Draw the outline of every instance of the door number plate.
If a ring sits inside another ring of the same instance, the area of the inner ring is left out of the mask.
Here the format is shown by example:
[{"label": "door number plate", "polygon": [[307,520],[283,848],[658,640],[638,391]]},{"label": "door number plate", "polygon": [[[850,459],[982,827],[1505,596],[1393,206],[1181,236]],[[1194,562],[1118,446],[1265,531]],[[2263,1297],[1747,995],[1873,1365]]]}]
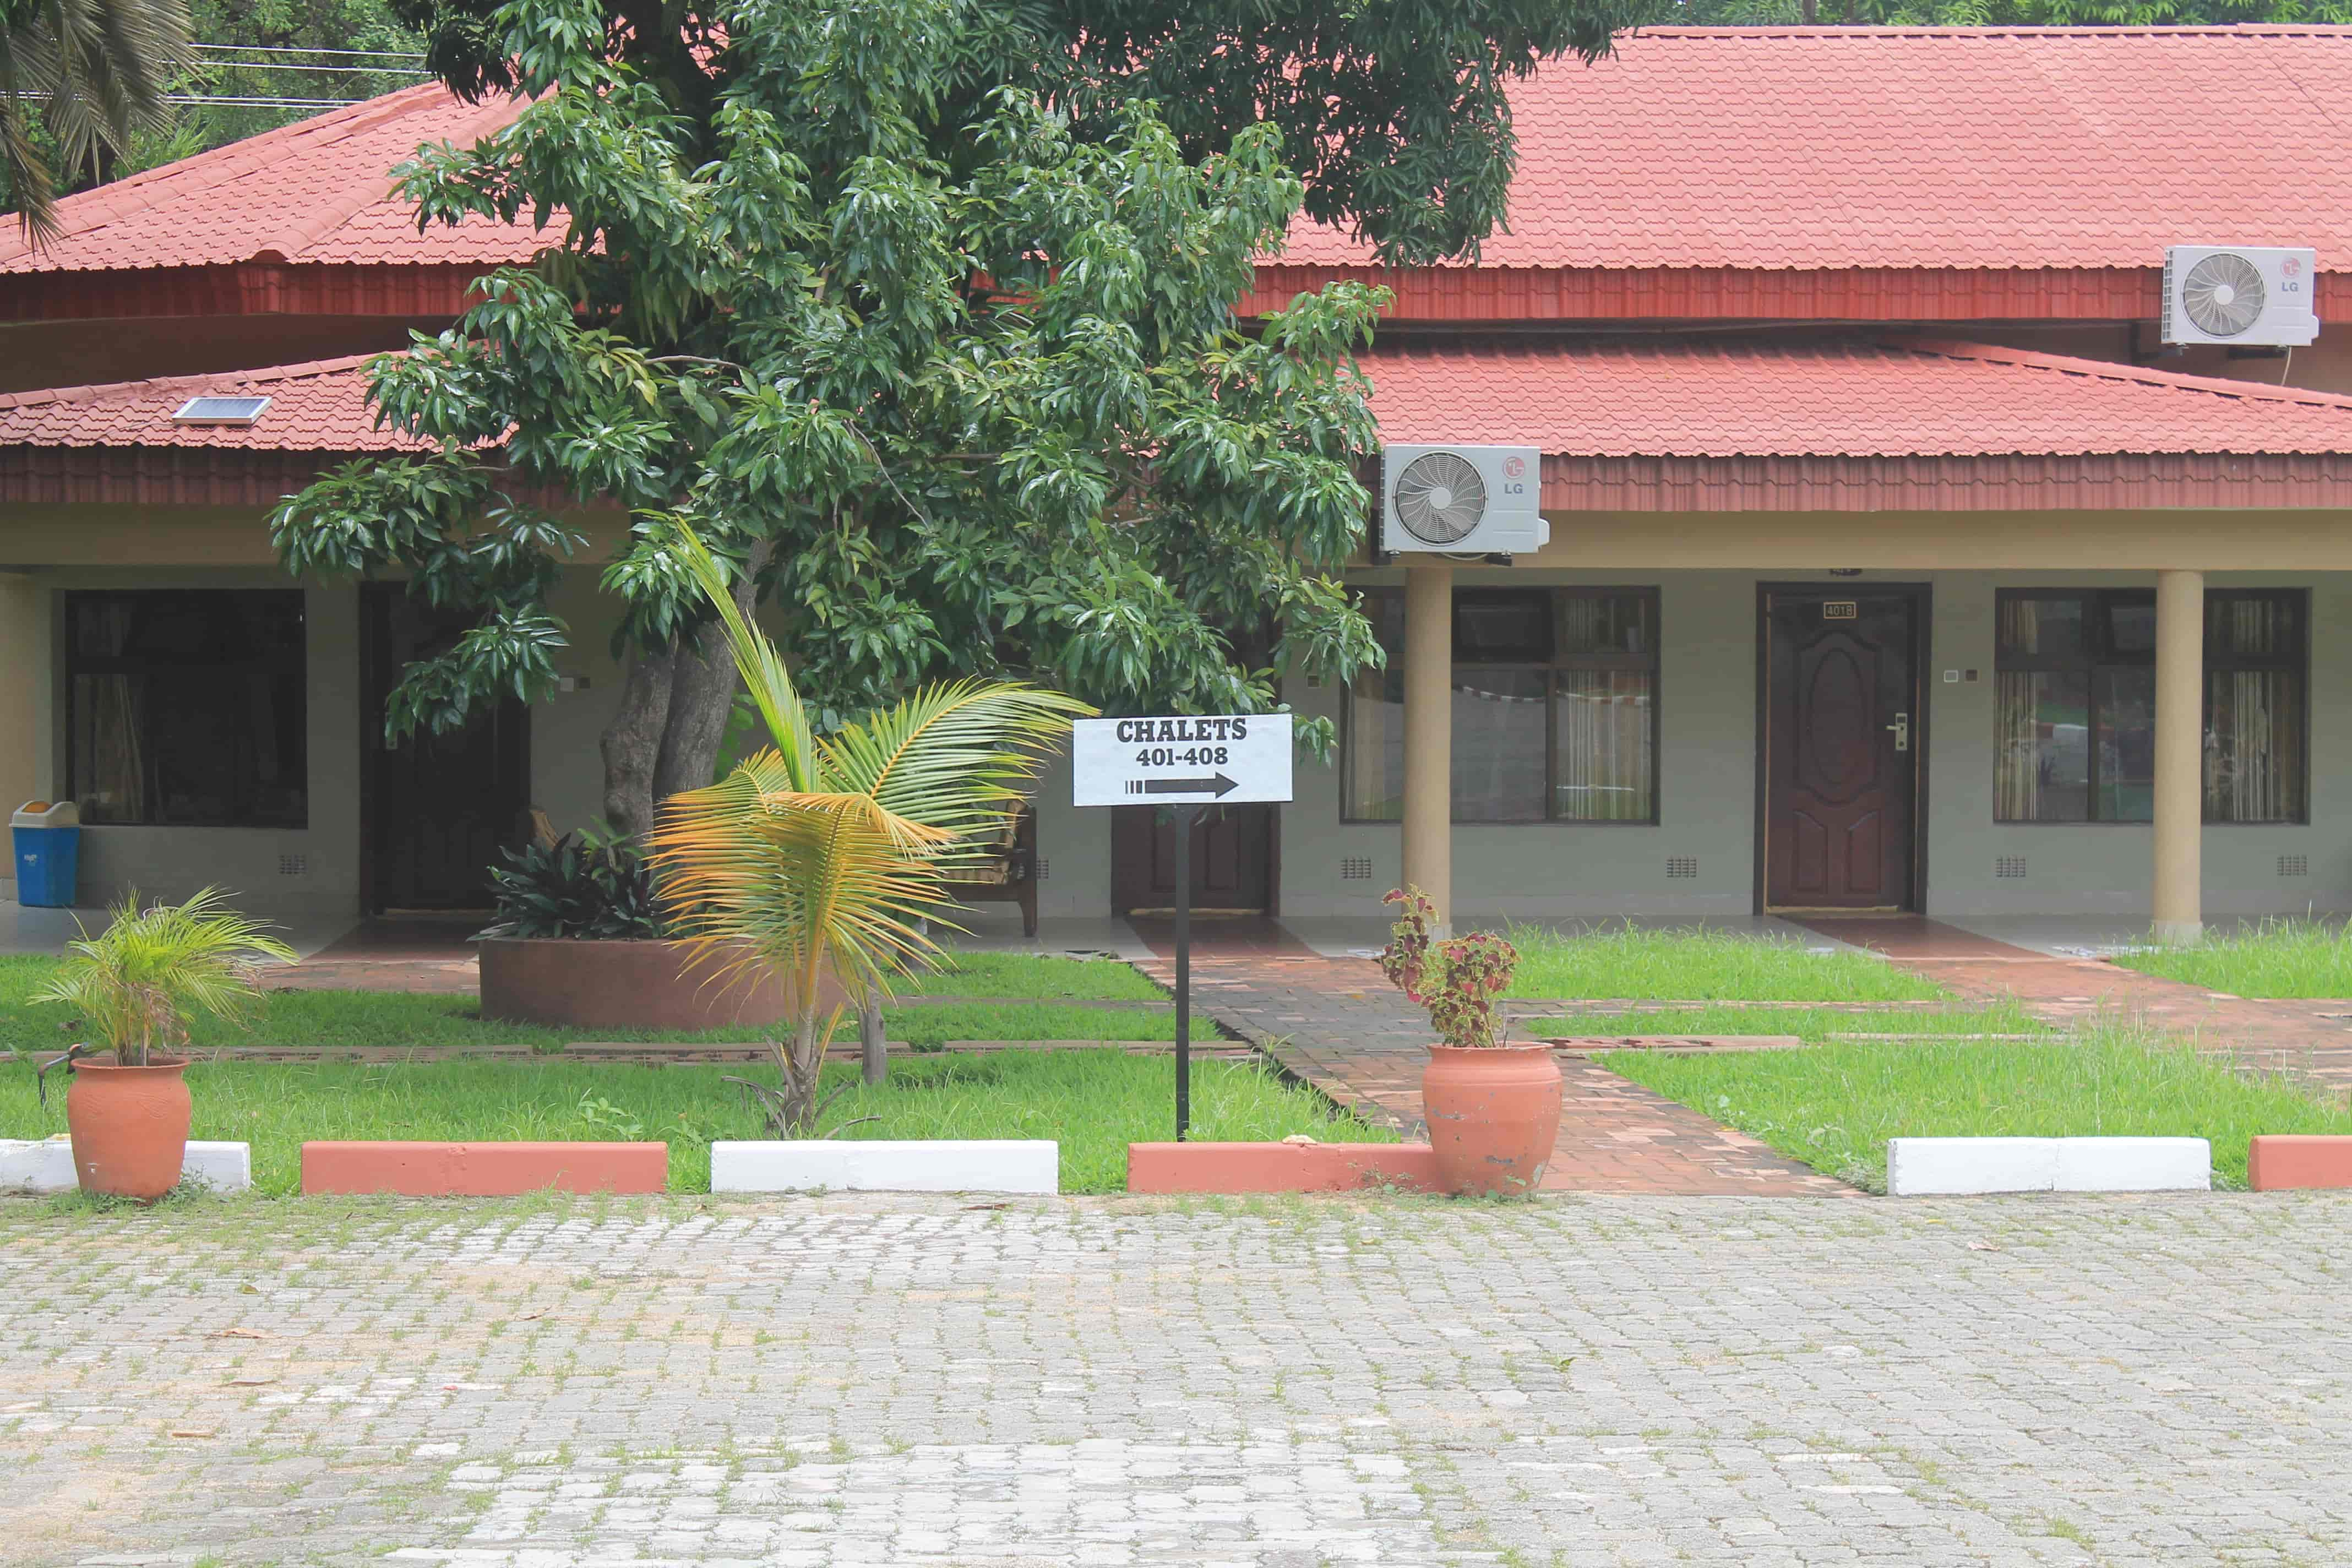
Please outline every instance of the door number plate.
[{"label": "door number plate", "polygon": [[1823,603],[1822,610],[1824,620],[1853,620],[1858,618],[1858,601],[1828,601]]}]

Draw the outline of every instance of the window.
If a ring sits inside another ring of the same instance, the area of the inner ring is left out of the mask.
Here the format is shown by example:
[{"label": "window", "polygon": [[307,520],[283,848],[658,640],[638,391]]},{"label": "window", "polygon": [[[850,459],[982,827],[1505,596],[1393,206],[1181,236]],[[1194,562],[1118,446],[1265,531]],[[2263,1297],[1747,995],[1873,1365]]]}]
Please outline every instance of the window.
[{"label": "window", "polygon": [[171,591],[68,594],[66,597],[69,788],[87,824],[298,827],[307,826],[307,725],[303,597],[299,591]]},{"label": "window", "polygon": [[[1654,589],[1479,589],[1455,592],[1453,633],[1452,793],[1454,821],[1488,823],[1558,821],[1654,823],[1658,818],[1655,773],[1658,600]],[[1396,821],[1402,816],[1403,769],[1402,719],[1403,596],[1399,590],[1367,593],[1365,610],[1389,656],[1388,668],[1360,675],[1349,696],[1342,815],[1350,821]]]},{"label": "window", "polygon": [[[1996,820],[2006,822],[2149,821],[2153,801],[2155,604],[2148,590],[2015,590],[1997,595]],[[2213,823],[2297,822],[2305,819],[2306,601],[2300,590],[2214,590],[2206,595],[2203,815]]]}]

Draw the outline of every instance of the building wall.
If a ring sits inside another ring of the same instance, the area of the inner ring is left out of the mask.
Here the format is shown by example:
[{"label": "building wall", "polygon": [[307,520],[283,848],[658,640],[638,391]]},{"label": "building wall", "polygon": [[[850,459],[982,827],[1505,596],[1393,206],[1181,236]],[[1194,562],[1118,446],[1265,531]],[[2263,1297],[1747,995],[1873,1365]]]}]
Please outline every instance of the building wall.
[{"label": "building wall", "polygon": [[[1463,569],[1457,584],[1657,586],[1661,594],[1660,822],[1656,824],[1454,825],[1454,903],[1466,914],[1741,916],[1754,909],[1756,837],[1757,585],[1761,581],[1829,580],[1817,572],[1571,572]],[[1998,824],[1993,820],[1994,603],[1998,588],[2064,585],[2153,586],[2154,574],[2030,570],[1925,574],[1872,571],[1847,584],[1927,581],[1932,592],[1925,684],[1927,912],[1962,915],[2013,911],[2146,913],[2151,872],[2152,830],[2145,824]],[[2208,586],[2308,586],[2312,591],[2311,823],[2209,826],[2204,833],[2205,901],[2212,914],[2352,909],[2352,726],[2335,718],[2352,707],[2352,574],[2213,574]],[[1400,879],[1401,830],[1396,824],[1342,822],[1338,758],[1328,766],[1299,759],[1296,802],[1281,809],[1280,909],[1286,915],[1379,914],[1379,898]],[[1109,909],[1107,813],[1068,808],[1066,783],[1055,779],[1041,798],[1041,849],[1055,865],[1049,911],[1099,916]],[[1302,715],[1342,716],[1340,692],[1297,684],[1286,694]],[[2308,875],[2281,878],[2280,857],[2306,857]],[[2023,857],[2024,878],[1997,877],[1998,859]],[[1696,860],[1696,877],[1668,877],[1668,857]],[[1349,858],[1370,860],[1370,878],[1344,878]]]}]

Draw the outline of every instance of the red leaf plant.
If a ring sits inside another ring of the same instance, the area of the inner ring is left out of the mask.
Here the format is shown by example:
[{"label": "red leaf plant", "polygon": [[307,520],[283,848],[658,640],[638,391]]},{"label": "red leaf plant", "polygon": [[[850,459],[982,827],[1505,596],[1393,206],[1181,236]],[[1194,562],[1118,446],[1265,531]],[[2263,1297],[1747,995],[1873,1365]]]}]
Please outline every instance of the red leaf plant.
[{"label": "red leaf plant", "polygon": [[1502,1045],[1503,1020],[1495,1002],[1510,984],[1520,955],[1509,942],[1491,932],[1480,932],[1433,942],[1428,928],[1436,912],[1433,903],[1417,886],[1391,891],[1382,901],[1403,909],[1378,961],[1386,977],[1413,1002],[1425,1009],[1443,1044],[1454,1047],[1490,1048]]}]

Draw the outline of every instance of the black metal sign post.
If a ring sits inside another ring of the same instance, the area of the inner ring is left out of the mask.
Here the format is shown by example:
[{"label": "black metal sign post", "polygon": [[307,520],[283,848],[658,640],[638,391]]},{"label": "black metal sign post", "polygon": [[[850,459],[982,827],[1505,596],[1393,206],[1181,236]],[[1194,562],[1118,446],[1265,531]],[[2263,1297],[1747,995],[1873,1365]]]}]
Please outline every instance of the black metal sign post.
[{"label": "black metal sign post", "polygon": [[1182,1142],[1188,1139],[1191,1109],[1190,1080],[1190,936],[1191,830],[1202,807],[1194,804],[1171,806],[1174,821],[1175,900],[1174,910],[1175,978],[1175,1141]]}]

